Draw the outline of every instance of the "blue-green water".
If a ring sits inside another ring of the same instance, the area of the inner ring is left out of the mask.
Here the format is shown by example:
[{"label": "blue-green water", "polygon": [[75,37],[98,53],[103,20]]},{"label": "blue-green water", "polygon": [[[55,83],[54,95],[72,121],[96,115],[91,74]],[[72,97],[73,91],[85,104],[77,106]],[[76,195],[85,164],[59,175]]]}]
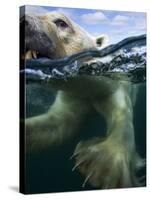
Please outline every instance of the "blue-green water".
[{"label": "blue-green water", "polygon": [[[99,133],[106,133],[106,125],[104,119],[95,113],[84,122],[84,123],[80,132],[74,140],[59,147],[55,149],[32,154],[27,154],[26,165],[26,192],[29,193],[57,192],[72,191],[76,191],[96,189],[87,184],[84,189],[81,187],[84,180],[84,177],[81,176],[78,171],[71,171],[74,165],[74,161],[69,159],[73,152],[75,148],[77,143],[82,139],[83,140],[97,136],[103,136]],[[134,108],[134,124],[137,150],[144,159],[146,155],[146,89],[145,84],[141,84],[139,88],[139,92],[136,104]],[[55,99],[55,92],[50,91],[50,89],[41,87],[36,85],[27,85],[27,102],[26,109],[27,117],[39,115],[40,114],[46,112],[50,105]],[[145,174],[145,168],[140,172],[141,176]]]}]

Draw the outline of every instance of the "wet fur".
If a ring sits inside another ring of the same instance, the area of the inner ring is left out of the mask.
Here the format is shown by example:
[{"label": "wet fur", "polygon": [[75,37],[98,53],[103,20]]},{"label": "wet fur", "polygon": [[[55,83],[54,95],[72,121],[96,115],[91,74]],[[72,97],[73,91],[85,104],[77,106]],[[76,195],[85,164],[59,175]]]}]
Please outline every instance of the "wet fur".
[{"label": "wet fur", "polygon": [[[73,158],[75,159],[75,165],[74,169],[78,169],[85,178],[84,186],[87,182],[95,187],[104,188],[111,188],[132,187],[139,186],[140,182],[136,176],[136,172],[144,165],[144,161],[139,156],[136,151],[134,135],[133,118],[133,105],[131,96],[129,90],[131,91],[131,85],[127,83],[114,81],[106,78],[85,76],[81,78],[77,77],[66,81],[62,80],[58,80],[55,82],[49,82],[50,87],[57,89],[58,91],[55,101],[48,111],[42,115],[26,119],[27,145],[27,150],[31,152],[32,151],[48,148],[52,146],[59,146],[67,140],[71,140],[77,134],[79,129],[87,115],[93,110],[95,110],[105,118],[107,125],[107,132],[105,138],[91,138],[91,140],[84,142],[79,142],[73,154]],[[50,38],[55,45],[55,58],[63,57],[80,51],[84,49],[96,49],[96,41],[100,41],[100,39],[96,40],[85,31],[61,13],[56,12],[52,12],[39,18],[43,24],[42,29]],[[58,29],[52,22],[56,18],[61,18],[69,24],[69,29],[63,31]],[[104,36],[100,38],[103,44],[103,40]],[[101,42],[97,42],[98,45]]]}]

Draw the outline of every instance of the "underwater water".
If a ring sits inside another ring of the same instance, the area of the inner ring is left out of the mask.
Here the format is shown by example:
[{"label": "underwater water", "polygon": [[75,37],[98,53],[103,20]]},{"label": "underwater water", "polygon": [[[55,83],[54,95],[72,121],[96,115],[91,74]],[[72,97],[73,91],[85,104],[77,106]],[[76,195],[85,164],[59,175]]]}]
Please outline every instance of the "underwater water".
[{"label": "underwater water", "polygon": [[[29,193],[59,192],[70,191],[78,191],[96,189],[87,184],[82,189],[82,183],[84,182],[84,178],[77,170],[71,171],[74,166],[74,160],[69,159],[72,154],[73,153],[77,143],[81,140],[86,140],[93,137],[98,136],[102,137],[101,133],[106,133],[106,124],[104,119],[96,113],[93,113],[84,123],[78,135],[72,141],[51,150],[35,153],[28,154],[26,158],[26,192]],[[26,116],[29,117],[38,115],[43,113],[47,111],[54,100],[56,93],[48,88],[43,87],[37,84],[27,84],[26,87],[27,91],[26,96],[27,101],[26,108]],[[146,157],[146,85],[146,83],[139,84],[139,91],[135,107],[134,108],[134,127],[135,131],[136,147],[139,154],[144,158]],[[146,175],[146,169],[140,170],[140,175]]]}]

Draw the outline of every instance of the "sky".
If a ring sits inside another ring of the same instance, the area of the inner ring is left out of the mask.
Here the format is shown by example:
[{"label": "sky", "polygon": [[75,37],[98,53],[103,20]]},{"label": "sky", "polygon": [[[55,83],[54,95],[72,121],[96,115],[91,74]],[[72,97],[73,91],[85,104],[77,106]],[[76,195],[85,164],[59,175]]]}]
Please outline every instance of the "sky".
[{"label": "sky", "polygon": [[108,35],[109,39],[109,43],[112,44],[117,42],[127,37],[132,36],[144,34],[146,33],[146,13],[140,12],[132,12],[118,11],[98,10],[90,9],[68,8],[51,7],[43,6],[26,6],[26,13],[43,14],[52,11],[57,10],[62,12],[72,19],[74,21],[81,26],[87,31],[94,36],[98,36],[102,34],[104,34]]}]

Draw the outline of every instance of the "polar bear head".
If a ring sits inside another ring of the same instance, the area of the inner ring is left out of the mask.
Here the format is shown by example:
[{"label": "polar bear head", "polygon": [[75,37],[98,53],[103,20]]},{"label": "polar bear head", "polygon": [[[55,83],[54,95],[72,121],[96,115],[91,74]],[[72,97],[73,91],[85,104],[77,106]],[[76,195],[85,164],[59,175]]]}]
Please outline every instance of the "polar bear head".
[{"label": "polar bear head", "polygon": [[43,15],[38,15],[40,16],[29,14],[31,15],[26,15],[22,21],[22,26],[24,26],[25,38],[25,58],[27,59],[41,57],[47,57],[51,59],[55,59],[60,58],[74,54],[84,50],[92,49],[96,49],[98,47],[103,47],[107,41],[107,37],[104,35],[100,35],[99,37],[95,38],[88,33],[82,28],[62,13],[60,12],[54,11]]}]

